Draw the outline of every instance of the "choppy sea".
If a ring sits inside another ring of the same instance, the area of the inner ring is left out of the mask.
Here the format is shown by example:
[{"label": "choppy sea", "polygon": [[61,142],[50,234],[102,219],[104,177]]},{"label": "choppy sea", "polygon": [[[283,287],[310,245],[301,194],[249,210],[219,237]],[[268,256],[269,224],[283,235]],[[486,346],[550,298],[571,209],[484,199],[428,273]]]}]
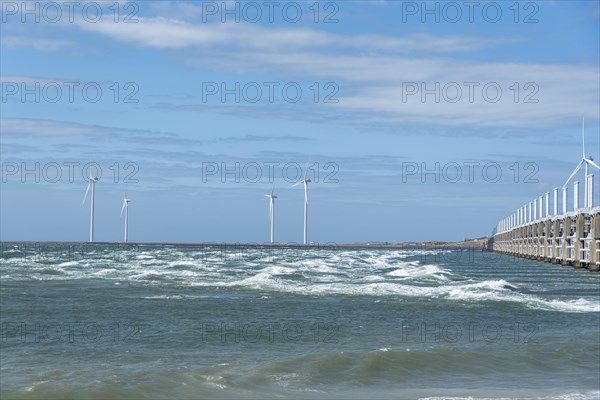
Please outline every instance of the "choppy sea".
[{"label": "choppy sea", "polygon": [[600,274],[476,250],[262,248],[238,246],[144,246],[11,243],[3,241],[0,256],[0,395],[1,399],[195,399],[230,398],[389,399],[448,398],[598,399],[600,395]]}]

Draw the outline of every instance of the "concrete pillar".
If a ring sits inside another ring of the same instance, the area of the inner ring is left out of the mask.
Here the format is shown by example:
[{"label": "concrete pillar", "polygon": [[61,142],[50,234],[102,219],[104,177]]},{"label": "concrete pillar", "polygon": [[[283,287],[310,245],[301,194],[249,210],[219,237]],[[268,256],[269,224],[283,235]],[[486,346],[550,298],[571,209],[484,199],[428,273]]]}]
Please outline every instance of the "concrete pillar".
[{"label": "concrete pillar", "polygon": [[569,235],[571,227],[571,219],[565,215],[564,217],[563,215],[563,221],[562,244],[562,251],[561,264],[563,265],[567,265],[569,264],[567,251],[567,245],[568,239],[567,239]]},{"label": "concrete pillar", "polygon": [[553,192],[554,197],[553,208],[553,215],[557,215],[558,213],[558,188],[554,188],[554,194]]},{"label": "concrete pillar", "polygon": [[531,237],[530,244],[531,242],[530,249],[531,247],[530,254],[530,258],[535,259],[537,256],[537,248],[536,250],[537,244],[537,224],[533,223],[531,227]]},{"label": "concrete pillar", "polygon": [[567,187],[563,187],[562,212],[563,215],[567,213],[567,203],[568,189]]},{"label": "concrete pillar", "polygon": [[521,256],[525,255],[524,254],[524,244],[523,240],[525,229],[524,227],[523,227],[519,229],[519,235],[518,254]]},{"label": "concrete pillar", "polygon": [[555,264],[559,262],[558,258],[557,247],[557,238],[559,233],[560,225],[559,219],[557,219],[553,221],[553,229],[552,250],[552,257],[551,261],[554,265]]},{"label": "concrete pillar", "polygon": [[[538,224],[538,259],[542,260],[544,258],[545,254],[543,251],[545,243],[545,238],[543,234],[544,232],[544,228],[545,224],[544,223],[540,221]],[[540,209],[540,213],[541,215],[541,211]]]},{"label": "concrete pillar", "polygon": [[528,257],[529,253],[529,225],[524,226],[523,237],[523,246],[522,253],[524,257]]},{"label": "concrete pillar", "polygon": [[575,228],[576,230],[575,234],[574,249],[574,255],[573,266],[577,268],[582,267],[582,263],[581,262],[582,258],[581,254],[583,234],[584,234],[583,228],[584,226],[585,216],[582,212],[576,216]]},{"label": "concrete pillar", "polygon": [[551,233],[552,227],[552,222],[548,218],[545,222],[545,259],[546,261],[550,261],[550,255],[552,246],[553,238]]},{"label": "concrete pillar", "polygon": [[545,216],[548,217],[549,215],[549,192],[546,192],[545,197]]},{"label": "concrete pillar", "polygon": [[535,232],[534,230],[535,238],[535,250],[534,248],[535,254],[535,259],[539,259],[541,255],[541,249],[540,245],[541,241],[540,226],[541,225],[539,222],[535,224]]},{"label": "concrete pillar", "polygon": [[592,271],[600,271],[600,243],[597,242],[600,241],[600,212],[592,215],[591,218],[591,231],[592,241],[590,244],[590,263],[588,268]]},{"label": "concrete pillar", "polygon": [[516,243],[515,239],[516,229],[511,232],[511,252],[514,256]]},{"label": "concrete pillar", "polygon": [[536,255],[536,243],[537,231],[537,227],[534,223],[533,225],[532,223],[530,232],[531,236],[531,243],[530,258],[534,258]]}]

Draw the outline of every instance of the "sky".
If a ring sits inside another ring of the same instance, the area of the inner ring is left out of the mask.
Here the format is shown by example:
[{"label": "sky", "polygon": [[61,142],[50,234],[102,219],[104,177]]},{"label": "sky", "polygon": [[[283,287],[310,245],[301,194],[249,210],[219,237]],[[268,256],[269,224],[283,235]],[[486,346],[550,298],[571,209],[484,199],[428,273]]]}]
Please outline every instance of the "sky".
[{"label": "sky", "polygon": [[[0,239],[5,240],[88,241],[91,198],[83,202],[90,175],[99,177],[95,187],[95,241],[123,241],[124,218],[120,215],[124,196],[129,197],[129,241],[262,243],[269,240],[269,200],[265,195],[275,191],[275,241],[302,243],[304,195],[302,185],[292,186],[304,177],[309,178],[308,239],[317,243],[396,242],[436,240],[453,241],[489,235],[498,221],[534,199],[563,184],[582,157],[581,130],[585,118],[586,153],[600,161],[600,3],[596,1],[455,1],[259,1],[29,2],[1,0],[0,46],[0,153],[2,168],[0,199]],[[600,206],[600,171],[595,172],[594,204]]]}]

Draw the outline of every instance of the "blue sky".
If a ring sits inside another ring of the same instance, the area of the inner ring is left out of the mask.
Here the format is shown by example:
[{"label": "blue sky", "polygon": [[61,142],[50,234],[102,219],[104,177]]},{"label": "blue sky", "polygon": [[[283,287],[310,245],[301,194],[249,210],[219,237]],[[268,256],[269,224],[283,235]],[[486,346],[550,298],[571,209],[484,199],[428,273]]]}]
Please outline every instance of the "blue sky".
[{"label": "blue sky", "polygon": [[[581,119],[585,116],[587,153],[600,160],[600,9],[598,1],[484,2],[403,2],[399,1],[279,2],[74,2],[2,2],[0,151],[2,166],[0,215],[2,240],[88,240],[89,204],[81,205],[86,186],[84,166],[96,166],[102,175],[96,187],[96,241],[122,241],[123,221],[119,215],[124,194],[130,198],[130,241],[196,241],[265,242],[269,236],[267,192],[276,192],[276,241],[302,242],[303,188],[290,186],[306,171],[313,181],[309,187],[309,240],[322,243],[333,242],[456,240],[489,234],[500,218],[565,181],[581,157]],[[594,204],[600,204],[597,172]]]}]

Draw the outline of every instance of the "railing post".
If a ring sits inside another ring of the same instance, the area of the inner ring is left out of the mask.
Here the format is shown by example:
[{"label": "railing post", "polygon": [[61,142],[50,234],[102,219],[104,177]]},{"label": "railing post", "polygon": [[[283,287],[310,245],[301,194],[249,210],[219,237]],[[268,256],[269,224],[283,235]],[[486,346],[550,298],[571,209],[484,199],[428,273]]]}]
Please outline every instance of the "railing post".
[{"label": "railing post", "polygon": [[529,222],[532,222],[532,204],[530,201],[529,206]]},{"label": "railing post", "polygon": [[574,191],[573,197],[574,201],[573,210],[576,211],[579,209],[579,181],[576,181],[573,183]]},{"label": "railing post", "polygon": [[593,208],[594,205],[593,204],[594,196],[593,198],[594,178],[594,174],[589,174],[588,189],[588,200],[587,205],[589,208]]}]

